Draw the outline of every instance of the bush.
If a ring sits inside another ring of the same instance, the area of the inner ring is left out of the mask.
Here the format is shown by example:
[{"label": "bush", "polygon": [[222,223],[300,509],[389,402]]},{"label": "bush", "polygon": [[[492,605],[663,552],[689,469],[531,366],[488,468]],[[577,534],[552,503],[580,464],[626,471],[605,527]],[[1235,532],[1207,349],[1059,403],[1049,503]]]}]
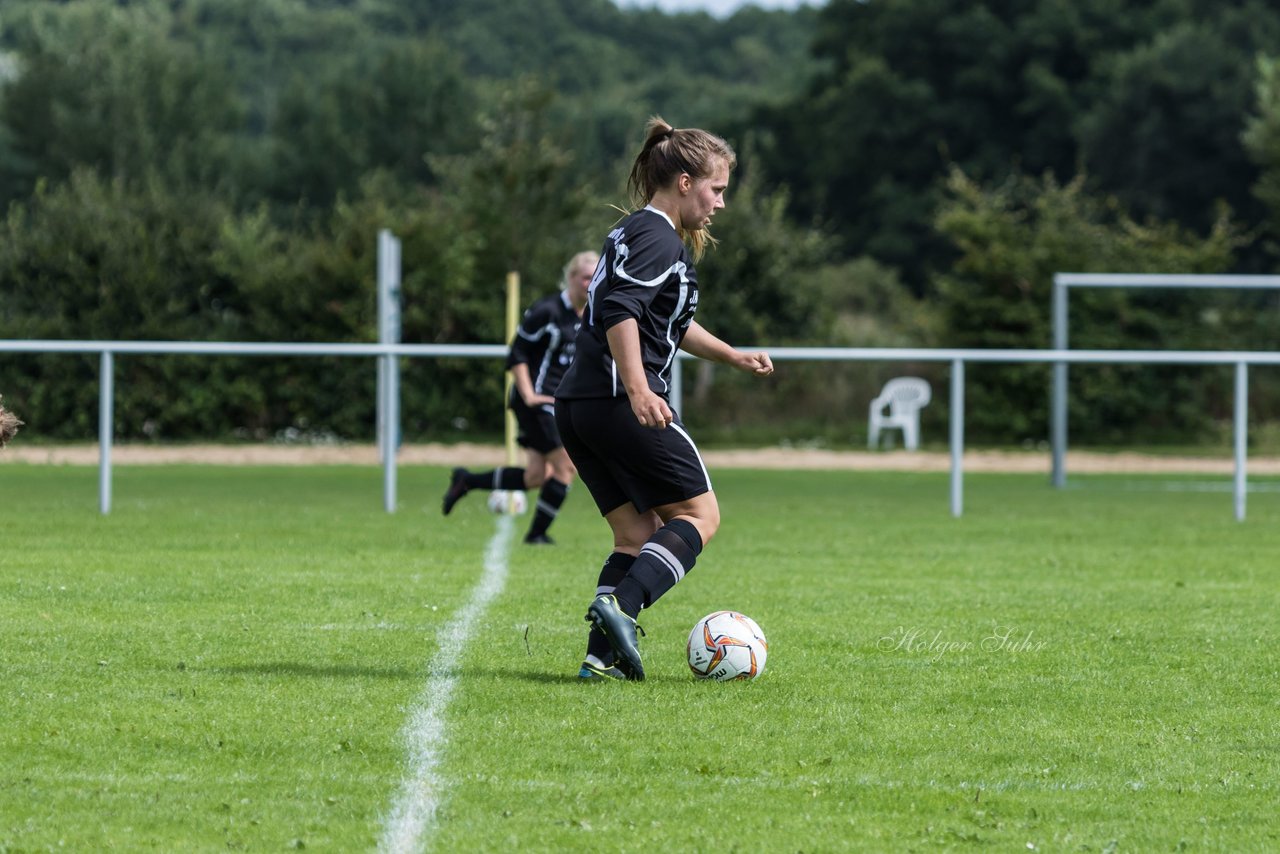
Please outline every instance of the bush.
[{"label": "bush", "polygon": [[[1020,175],[995,188],[982,188],[955,169],[948,182],[949,198],[938,214],[937,225],[961,253],[951,272],[937,280],[945,345],[964,348],[1051,348],[1051,289],[1055,272],[1219,272],[1230,269],[1233,251],[1245,241],[1224,210],[1207,236],[1197,236],[1169,223],[1134,223],[1114,201],[1088,195],[1083,176],[1063,186],[1049,176],[1036,180]],[[1213,434],[1215,419],[1225,416],[1218,374],[1200,368],[1112,365],[1072,368],[1069,393],[1072,439],[1088,443],[1192,441]],[[1207,313],[1212,297],[1204,293],[1111,290],[1074,293],[1070,305],[1071,346],[1076,349],[1177,349],[1268,349],[1257,325],[1221,321],[1228,315],[1246,316],[1248,296],[1238,298],[1216,315]],[[1048,435],[1049,371],[1048,365],[985,366],[968,386],[967,431],[976,441],[1036,441]]]}]

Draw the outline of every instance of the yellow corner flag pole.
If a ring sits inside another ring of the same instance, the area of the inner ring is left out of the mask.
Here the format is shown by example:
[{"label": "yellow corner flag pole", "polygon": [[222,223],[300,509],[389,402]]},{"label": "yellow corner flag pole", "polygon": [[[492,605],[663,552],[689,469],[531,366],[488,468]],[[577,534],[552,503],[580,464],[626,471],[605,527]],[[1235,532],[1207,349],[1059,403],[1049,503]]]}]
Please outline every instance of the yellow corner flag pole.
[{"label": "yellow corner flag pole", "polygon": [[[520,277],[517,271],[509,271],[506,278],[506,342],[508,346],[515,336],[520,315]],[[507,465],[513,467],[517,464],[516,423],[514,414],[507,406],[513,380],[508,371],[504,385],[504,395],[502,403],[505,414],[505,441]],[[516,512],[515,501],[508,501],[508,512]]]}]

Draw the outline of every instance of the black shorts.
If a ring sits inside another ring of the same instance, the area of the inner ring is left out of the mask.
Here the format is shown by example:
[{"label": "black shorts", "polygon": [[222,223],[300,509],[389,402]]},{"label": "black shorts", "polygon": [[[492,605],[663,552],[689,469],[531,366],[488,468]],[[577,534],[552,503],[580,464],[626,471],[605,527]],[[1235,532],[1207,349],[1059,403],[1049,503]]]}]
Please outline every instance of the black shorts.
[{"label": "black shorts", "polygon": [[656,507],[686,500],[712,490],[710,479],[696,446],[678,418],[665,429],[643,428],[634,415],[628,397],[557,400],[555,408],[556,419],[566,450],[602,514],[606,514],[629,502],[642,514]]},{"label": "black shorts", "polygon": [[514,390],[508,404],[518,424],[517,442],[523,447],[545,455],[561,447],[562,443],[555,419],[552,405],[548,404],[534,408],[528,407]]}]

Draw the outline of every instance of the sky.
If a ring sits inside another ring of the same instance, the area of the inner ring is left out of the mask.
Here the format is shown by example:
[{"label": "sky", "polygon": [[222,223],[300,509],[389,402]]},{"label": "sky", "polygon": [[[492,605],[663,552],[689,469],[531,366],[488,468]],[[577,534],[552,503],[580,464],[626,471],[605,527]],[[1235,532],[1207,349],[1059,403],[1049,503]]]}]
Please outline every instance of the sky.
[{"label": "sky", "polygon": [[705,11],[718,17],[727,17],[740,7],[748,4],[771,9],[791,9],[801,5],[820,6],[825,4],[825,0],[614,0],[621,7],[657,7],[670,12],[695,11]]}]

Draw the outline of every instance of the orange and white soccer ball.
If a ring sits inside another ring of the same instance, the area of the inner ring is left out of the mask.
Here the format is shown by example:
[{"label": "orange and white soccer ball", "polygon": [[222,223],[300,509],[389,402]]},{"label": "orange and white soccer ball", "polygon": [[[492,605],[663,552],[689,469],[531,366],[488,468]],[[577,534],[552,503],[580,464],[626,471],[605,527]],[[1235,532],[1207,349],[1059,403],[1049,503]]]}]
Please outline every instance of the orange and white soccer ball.
[{"label": "orange and white soccer ball", "polygon": [[688,665],[696,677],[721,681],[754,679],[764,671],[768,648],[766,637],[758,624],[749,617],[735,611],[721,610],[709,614],[697,622],[690,633],[687,648]]}]

